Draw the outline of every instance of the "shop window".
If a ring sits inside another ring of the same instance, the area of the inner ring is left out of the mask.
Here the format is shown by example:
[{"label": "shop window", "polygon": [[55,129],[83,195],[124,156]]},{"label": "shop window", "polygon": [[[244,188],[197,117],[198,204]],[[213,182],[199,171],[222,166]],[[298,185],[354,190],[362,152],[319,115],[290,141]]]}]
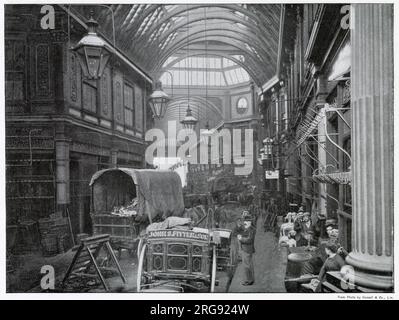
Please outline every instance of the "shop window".
[{"label": "shop window", "polygon": [[19,101],[24,100],[25,96],[24,94],[25,64],[25,48],[23,40],[6,40],[5,43],[5,96],[6,100],[11,101]]},{"label": "shop window", "polygon": [[134,105],[133,100],[134,96],[134,92],[132,87],[126,84],[125,83],[124,90],[124,109],[125,121],[125,125],[129,127],[133,127],[133,123]]},{"label": "shop window", "polygon": [[136,130],[142,132],[143,130],[143,107],[144,109],[143,100],[143,96],[142,89],[138,87],[135,87],[135,98],[135,116],[134,114],[135,120],[135,126]]},{"label": "shop window", "polygon": [[83,92],[83,109],[92,113],[96,113],[97,111],[97,88],[95,82],[91,81],[84,81],[82,86]]}]

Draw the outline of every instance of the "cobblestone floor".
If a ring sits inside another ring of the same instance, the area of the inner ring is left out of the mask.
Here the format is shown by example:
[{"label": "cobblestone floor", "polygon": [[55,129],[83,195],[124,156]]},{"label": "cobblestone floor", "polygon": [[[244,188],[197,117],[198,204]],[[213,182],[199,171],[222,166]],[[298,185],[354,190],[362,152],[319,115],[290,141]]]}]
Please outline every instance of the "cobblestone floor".
[{"label": "cobblestone floor", "polygon": [[251,286],[242,286],[240,282],[244,281],[244,272],[242,263],[239,264],[236,271],[229,289],[229,292],[267,293],[273,293],[286,292],[284,284],[284,280],[286,268],[286,258],[283,251],[279,247],[277,238],[275,236],[272,232],[264,232],[261,219],[258,219],[257,230],[255,240],[255,253],[253,257],[255,273],[255,283]]}]

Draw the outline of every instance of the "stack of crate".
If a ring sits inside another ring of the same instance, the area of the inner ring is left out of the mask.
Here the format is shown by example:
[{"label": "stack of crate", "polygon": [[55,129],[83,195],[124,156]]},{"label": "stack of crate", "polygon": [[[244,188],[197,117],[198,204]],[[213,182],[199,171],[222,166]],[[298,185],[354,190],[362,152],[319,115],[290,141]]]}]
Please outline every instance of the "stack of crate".
[{"label": "stack of crate", "polygon": [[43,254],[47,256],[65,252],[70,246],[70,241],[68,223],[68,219],[63,217],[61,213],[55,213],[46,218],[39,219],[39,229],[41,237],[41,243],[43,251]]}]

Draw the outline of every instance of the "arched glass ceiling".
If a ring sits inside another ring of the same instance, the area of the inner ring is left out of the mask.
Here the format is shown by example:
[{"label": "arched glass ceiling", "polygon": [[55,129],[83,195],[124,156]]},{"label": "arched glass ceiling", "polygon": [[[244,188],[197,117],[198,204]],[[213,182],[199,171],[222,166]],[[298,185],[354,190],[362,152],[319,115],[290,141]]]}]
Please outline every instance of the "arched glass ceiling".
[{"label": "arched glass ceiling", "polygon": [[186,58],[170,57],[163,66],[168,71],[163,73],[160,79],[164,86],[195,86],[224,87],[248,82],[250,77],[246,70],[234,62],[223,57],[194,56]]},{"label": "arched glass ceiling", "polygon": [[[149,4],[112,4],[107,7],[92,5],[72,5],[70,10],[79,15],[84,19],[88,17],[88,11],[92,9],[96,10],[96,18],[99,23],[101,33],[110,40],[112,39],[113,25],[115,26],[116,46],[123,51],[136,63],[149,73],[156,74],[170,57],[180,52],[186,52],[187,48],[200,45],[206,42],[212,42],[214,47],[221,53],[228,55],[239,55],[244,57],[243,66],[258,86],[261,85],[275,75],[278,52],[278,46],[281,4],[220,4],[181,4],[171,5]],[[114,17],[113,21],[111,11]]]},{"label": "arched glass ceiling", "polygon": [[192,111],[193,116],[198,120],[196,127],[198,133],[200,128],[204,129],[208,123],[212,127],[214,127],[221,122],[223,118],[221,110],[210,101],[205,99],[204,97],[196,96],[190,96],[190,98],[184,97],[179,97],[172,100],[168,105],[164,118],[160,120],[155,119],[155,127],[161,129],[164,133],[168,132],[168,121],[176,121],[177,126],[176,131],[177,132],[184,127],[179,122],[185,118],[188,103]]}]

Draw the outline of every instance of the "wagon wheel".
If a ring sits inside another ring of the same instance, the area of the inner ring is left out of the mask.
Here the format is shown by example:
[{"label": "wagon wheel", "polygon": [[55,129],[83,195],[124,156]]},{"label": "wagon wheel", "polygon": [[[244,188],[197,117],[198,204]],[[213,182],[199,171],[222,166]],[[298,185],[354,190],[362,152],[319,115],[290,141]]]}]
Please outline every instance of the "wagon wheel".
[{"label": "wagon wheel", "polygon": [[143,280],[143,274],[144,264],[146,249],[147,245],[144,243],[141,248],[141,250],[139,254],[138,264],[137,277],[136,282],[137,280],[137,292],[140,292]]},{"label": "wagon wheel", "polygon": [[216,247],[214,244],[212,247],[212,262],[211,277],[210,292],[213,293],[215,289],[216,277],[217,258],[216,255]]}]

